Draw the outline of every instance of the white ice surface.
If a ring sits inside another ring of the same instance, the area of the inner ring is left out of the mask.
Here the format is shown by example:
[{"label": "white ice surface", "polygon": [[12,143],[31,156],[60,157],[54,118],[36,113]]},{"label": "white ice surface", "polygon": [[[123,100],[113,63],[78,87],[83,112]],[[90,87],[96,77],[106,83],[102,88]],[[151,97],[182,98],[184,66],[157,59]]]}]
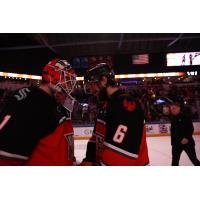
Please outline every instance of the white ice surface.
[{"label": "white ice surface", "polygon": [[[168,136],[163,136],[161,137],[147,137],[148,150],[149,154],[150,164],[152,166],[170,166],[171,164],[171,150],[170,137]],[[85,140],[75,140],[75,154],[77,161],[77,162],[81,162],[82,160],[85,156],[87,143],[89,141]],[[193,165],[189,159],[185,152],[182,152],[180,160],[179,165],[184,166],[189,166]],[[196,153],[199,160],[200,158],[200,135],[195,135],[193,136],[195,140],[196,146],[195,145]]]}]

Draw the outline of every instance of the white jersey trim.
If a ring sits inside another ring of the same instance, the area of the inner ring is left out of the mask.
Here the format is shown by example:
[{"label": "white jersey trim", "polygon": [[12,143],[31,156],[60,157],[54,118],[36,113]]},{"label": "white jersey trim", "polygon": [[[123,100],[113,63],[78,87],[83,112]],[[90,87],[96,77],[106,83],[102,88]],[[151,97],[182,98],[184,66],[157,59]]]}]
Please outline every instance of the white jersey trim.
[{"label": "white jersey trim", "polygon": [[105,125],[106,123],[106,122],[100,119],[97,119],[97,122],[99,122]]},{"label": "white jersey trim", "polygon": [[144,166],[150,166],[150,163],[149,163]]},{"label": "white jersey trim", "polygon": [[106,166],[108,165],[104,164],[101,160],[100,163],[100,165],[102,166]]},{"label": "white jersey trim", "polygon": [[106,142],[104,142],[104,145],[119,152],[126,155],[131,157],[134,158],[138,158],[138,154],[134,154],[124,150],[113,145]]},{"label": "white jersey trim", "polygon": [[4,151],[0,150],[0,155],[6,157],[12,158],[16,158],[26,160],[30,157],[23,156],[16,154],[9,153]]},{"label": "white jersey trim", "polygon": [[0,130],[4,127],[11,117],[11,115],[6,115],[3,120],[0,124]]},{"label": "white jersey trim", "polygon": [[67,136],[74,135],[74,132],[72,132],[64,134],[64,136]]},{"label": "white jersey trim", "polygon": [[101,136],[101,137],[105,137],[105,135],[101,133],[96,131],[96,133],[94,134]]},{"label": "white jersey trim", "polygon": [[64,115],[59,121],[59,125],[60,124],[64,121],[67,120],[65,121],[72,120],[70,118],[66,118]]}]

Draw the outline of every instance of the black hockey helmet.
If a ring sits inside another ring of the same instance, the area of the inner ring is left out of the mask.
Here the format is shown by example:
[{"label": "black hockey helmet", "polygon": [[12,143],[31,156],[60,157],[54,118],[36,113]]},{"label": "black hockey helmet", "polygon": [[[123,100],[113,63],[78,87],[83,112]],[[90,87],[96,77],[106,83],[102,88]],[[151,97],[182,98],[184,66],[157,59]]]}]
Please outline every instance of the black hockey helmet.
[{"label": "black hockey helmet", "polygon": [[179,97],[170,97],[170,98],[162,96],[159,96],[155,98],[155,100],[154,104],[158,104],[169,105],[177,105],[181,106],[183,104],[183,100]]},{"label": "black hockey helmet", "polygon": [[179,106],[182,110],[184,106],[184,100],[180,97],[171,97],[170,100],[169,105],[174,105]]},{"label": "black hockey helmet", "polygon": [[176,106],[180,107],[181,111],[182,110],[184,109],[184,105],[182,99],[178,97],[171,97],[169,98],[161,96],[159,97],[157,97],[154,101],[154,105],[162,105],[163,114],[165,115],[169,115],[170,113],[170,106]]},{"label": "black hockey helmet", "polygon": [[114,84],[115,80],[115,75],[113,69],[106,63],[100,63],[98,64],[94,67],[88,70],[84,76],[84,83],[95,82],[99,82],[102,76],[106,76],[108,78],[108,82],[111,82],[111,80]]}]

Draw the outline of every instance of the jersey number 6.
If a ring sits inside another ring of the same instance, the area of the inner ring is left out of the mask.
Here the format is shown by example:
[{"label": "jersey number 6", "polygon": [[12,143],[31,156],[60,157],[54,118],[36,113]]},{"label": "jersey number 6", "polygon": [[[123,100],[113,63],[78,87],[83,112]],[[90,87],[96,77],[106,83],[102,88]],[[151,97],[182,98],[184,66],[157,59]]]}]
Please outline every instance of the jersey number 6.
[{"label": "jersey number 6", "polygon": [[114,142],[118,143],[122,143],[123,140],[125,136],[125,132],[126,133],[128,129],[127,126],[121,125],[119,125],[114,135],[113,140]]}]

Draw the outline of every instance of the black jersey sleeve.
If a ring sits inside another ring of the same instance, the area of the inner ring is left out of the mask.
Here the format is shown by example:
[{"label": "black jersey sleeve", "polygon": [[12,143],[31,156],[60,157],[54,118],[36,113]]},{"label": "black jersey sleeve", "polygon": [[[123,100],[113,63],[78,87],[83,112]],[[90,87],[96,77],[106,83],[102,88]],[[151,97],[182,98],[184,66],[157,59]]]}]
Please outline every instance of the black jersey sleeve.
[{"label": "black jersey sleeve", "polygon": [[8,97],[6,102],[4,104],[2,109],[0,113],[0,122],[3,120],[6,115],[8,115],[12,116],[14,112],[18,106],[18,102],[16,98],[13,96],[9,96],[11,97]]}]

